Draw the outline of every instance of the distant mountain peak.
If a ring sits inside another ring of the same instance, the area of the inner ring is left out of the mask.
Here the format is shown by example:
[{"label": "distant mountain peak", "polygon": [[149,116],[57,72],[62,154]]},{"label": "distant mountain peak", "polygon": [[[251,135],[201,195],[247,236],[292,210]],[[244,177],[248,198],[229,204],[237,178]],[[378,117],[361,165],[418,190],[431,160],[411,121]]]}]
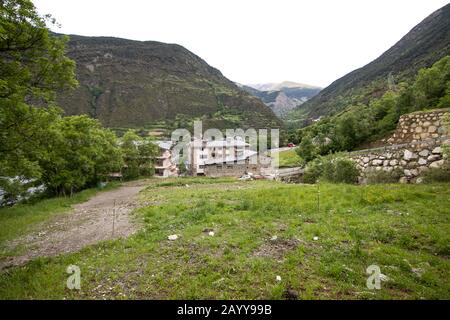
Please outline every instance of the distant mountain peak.
[{"label": "distant mountain peak", "polygon": [[280,83],[257,84],[251,85],[244,85],[236,84],[244,90],[263,101],[266,105],[270,107],[277,116],[282,117],[290,111],[313,97],[320,92],[321,88],[315,86],[307,85],[290,81],[284,81]]},{"label": "distant mountain peak", "polygon": [[321,89],[320,87],[307,84],[299,83],[291,81],[282,81],[284,82],[276,83],[268,83],[248,84],[247,86],[255,89],[261,91],[278,91],[282,89],[289,88],[313,89]]}]

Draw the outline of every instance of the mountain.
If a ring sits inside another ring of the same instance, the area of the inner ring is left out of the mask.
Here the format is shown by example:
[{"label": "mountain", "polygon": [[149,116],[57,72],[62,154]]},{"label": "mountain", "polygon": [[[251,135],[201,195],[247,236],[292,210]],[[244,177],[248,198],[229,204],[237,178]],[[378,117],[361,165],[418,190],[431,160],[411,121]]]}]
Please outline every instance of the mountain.
[{"label": "mountain", "polygon": [[256,84],[250,85],[240,85],[242,89],[254,96],[262,100],[266,105],[270,107],[277,116],[282,117],[288,113],[291,110],[302,104],[320,92],[321,88],[309,85],[286,81],[279,83]]},{"label": "mountain", "polygon": [[150,127],[156,124],[165,127],[192,124],[193,119],[202,119],[205,127],[227,128],[244,127],[280,127],[281,123],[271,110],[259,100],[241,89],[222,75],[220,71],[210,66],[203,60],[180,45],[148,41],[143,42],[109,37],[87,37],[71,35],[67,48],[67,55],[77,63],[76,75],[80,85],[75,91],[58,95],[58,102],[67,115],[87,114],[100,120],[105,126],[115,128],[140,127]]},{"label": "mountain", "polygon": [[318,87],[306,84],[289,81],[284,81],[280,83],[273,83],[251,84],[246,85],[260,91],[279,91],[283,89],[290,88],[314,89],[322,89]]},{"label": "mountain", "polygon": [[291,112],[287,117],[291,126],[299,127],[308,125],[318,118],[338,113],[349,106],[367,102],[374,98],[380,97],[388,88],[390,83],[408,82],[412,79],[419,69],[430,66],[443,57],[450,54],[450,4],[447,5],[431,14],[413,29],[392,47],[375,60],[363,67],[352,72],[337,80],[314,97]]}]

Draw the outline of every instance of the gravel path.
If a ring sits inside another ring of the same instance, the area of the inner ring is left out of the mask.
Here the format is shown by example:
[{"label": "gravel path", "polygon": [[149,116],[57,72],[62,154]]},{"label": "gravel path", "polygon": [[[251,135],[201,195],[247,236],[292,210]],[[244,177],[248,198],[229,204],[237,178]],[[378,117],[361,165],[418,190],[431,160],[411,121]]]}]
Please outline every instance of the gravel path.
[{"label": "gravel path", "polygon": [[60,254],[78,251],[84,247],[105,240],[126,237],[136,232],[136,226],[130,220],[129,213],[138,206],[137,194],[148,185],[145,180],[128,183],[115,190],[101,192],[85,203],[75,205],[72,212],[57,217],[48,223],[44,223],[32,233],[9,242],[6,247],[12,250],[19,246],[24,248],[18,256],[10,257],[0,261],[0,270],[10,267],[22,265],[35,258],[55,256]]}]

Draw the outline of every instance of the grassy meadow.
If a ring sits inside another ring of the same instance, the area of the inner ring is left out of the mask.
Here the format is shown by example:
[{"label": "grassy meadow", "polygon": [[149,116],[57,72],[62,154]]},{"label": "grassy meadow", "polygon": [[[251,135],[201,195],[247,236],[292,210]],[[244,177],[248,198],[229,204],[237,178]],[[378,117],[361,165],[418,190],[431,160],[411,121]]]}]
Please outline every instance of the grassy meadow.
[{"label": "grassy meadow", "polygon": [[[287,290],[295,291],[300,299],[450,299],[450,185],[384,185],[362,186],[325,184],[315,185],[297,185],[268,181],[239,181],[232,179],[181,178],[166,180],[153,180],[139,196],[146,206],[133,212],[133,218],[142,226],[138,233],[127,239],[103,242],[86,248],[79,252],[52,258],[40,258],[21,267],[8,269],[0,273],[0,299],[278,299],[285,299]],[[378,265],[384,277],[380,290],[368,290],[366,268],[371,265]],[[67,268],[71,263],[81,268],[81,291],[66,289]],[[176,241],[168,241],[168,235],[179,235]],[[2,238],[12,236],[2,227]]]}]

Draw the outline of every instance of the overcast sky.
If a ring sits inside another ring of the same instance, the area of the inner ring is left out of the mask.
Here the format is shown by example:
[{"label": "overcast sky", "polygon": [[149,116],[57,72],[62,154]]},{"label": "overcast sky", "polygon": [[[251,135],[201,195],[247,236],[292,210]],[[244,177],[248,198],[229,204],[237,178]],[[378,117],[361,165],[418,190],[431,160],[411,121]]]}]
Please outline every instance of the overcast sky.
[{"label": "overcast sky", "polygon": [[446,4],[447,0],[271,0],[58,0],[33,0],[40,14],[52,14],[62,26],[57,32],[90,36],[112,36],[138,40],[152,40],[183,45],[218,69],[231,80],[245,84],[252,83],[279,82],[287,80],[325,87],[333,81],[349,72],[366,64],[376,58],[393,45],[413,27],[434,11]]}]

